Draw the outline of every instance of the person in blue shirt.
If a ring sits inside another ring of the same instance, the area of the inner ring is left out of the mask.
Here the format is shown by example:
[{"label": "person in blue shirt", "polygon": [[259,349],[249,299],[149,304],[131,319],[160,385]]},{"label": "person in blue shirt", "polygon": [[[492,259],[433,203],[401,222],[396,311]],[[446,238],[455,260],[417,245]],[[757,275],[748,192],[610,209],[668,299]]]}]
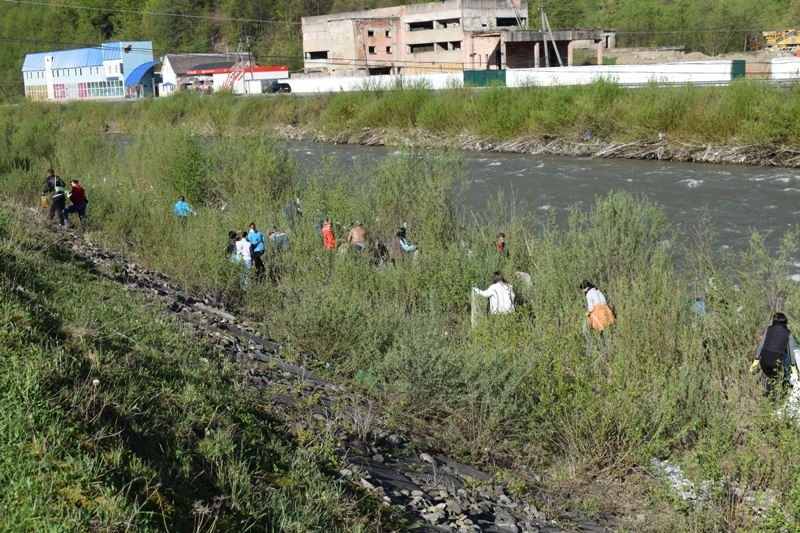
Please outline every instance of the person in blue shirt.
[{"label": "person in blue shirt", "polygon": [[173,210],[179,221],[184,224],[190,214],[194,215],[196,214],[194,211],[185,200],[185,197],[182,195],[175,204]]},{"label": "person in blue shirt", "polygon": [[255,222],[251,222],[249,228],[247,239],[251,243],[252,253],[252,259],[256,269],[256,281],[261,283],[265,269],[262,257],[265,251],[265,239],[263,233],[257,230]]}]

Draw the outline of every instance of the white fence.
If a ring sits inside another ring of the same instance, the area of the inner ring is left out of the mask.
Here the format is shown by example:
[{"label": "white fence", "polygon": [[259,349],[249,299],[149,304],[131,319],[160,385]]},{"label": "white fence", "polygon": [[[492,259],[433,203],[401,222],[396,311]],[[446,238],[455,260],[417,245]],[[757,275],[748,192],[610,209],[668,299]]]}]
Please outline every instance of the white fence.
[{"label": "white fence", "polygon": [[661,83],[722,84],[729,83],[732,78],[732,61],[706,61],[702,62],[693,62],[635,65],[612,65],[569,67],[557,67],[533,69],[511,69],[506,71],[506,85],[510,87],[535,86],[575,85],[589,84],[601,80],[619,83],[621,85],[644,85],[650,83]]},{"label": "white fence", "polygon": [[346,92],[370,89],[389,89],[401,87],[408,87],[421,86],[431,89],[444,89],[463,86],[463,76],[461,72],[413,75],[394,75],[325,77],[293,78],[284,81],[290,85],[293,93],[301,94],[320,93]]},{"label": "white fence", "polygon": [[771,79],[775,81],[785,81],[800,80],[800,58],[785,57],[787,58],[776,58],[771,60]]},{"label": "white fence", "polygon": [[[506,69],[506,86],[511,87],[571,85],[588,84],[602,80],[618,83],[622,85],[644,85],[650,83],[677,84],[685,83],[696,84],[728,84],[732,79],[732,60],[636,65],[613,65],[524,69]],[[291,86],[293,93],[303,94],[345,92],[369,89],[389,89],[403,87],[422,86],[431,89],[444,89],[463,86],[463,74],[458,72],[412,75],[394,75],[291,78],[285,81]],[[793,73],[797,76],[797,65]]]}]

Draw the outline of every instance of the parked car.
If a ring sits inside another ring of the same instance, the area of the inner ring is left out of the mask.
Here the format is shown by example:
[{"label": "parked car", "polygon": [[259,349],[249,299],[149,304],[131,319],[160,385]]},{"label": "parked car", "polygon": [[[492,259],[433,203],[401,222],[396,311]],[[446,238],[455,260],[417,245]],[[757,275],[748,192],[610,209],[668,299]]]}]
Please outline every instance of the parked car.
[{"label": "parked car", "polygon": [[278,80],[273,80],[271,84],[267,88],[266,92],[271,93],[291,93],[291,86],[287,83],[283,83],[276,81]]}]

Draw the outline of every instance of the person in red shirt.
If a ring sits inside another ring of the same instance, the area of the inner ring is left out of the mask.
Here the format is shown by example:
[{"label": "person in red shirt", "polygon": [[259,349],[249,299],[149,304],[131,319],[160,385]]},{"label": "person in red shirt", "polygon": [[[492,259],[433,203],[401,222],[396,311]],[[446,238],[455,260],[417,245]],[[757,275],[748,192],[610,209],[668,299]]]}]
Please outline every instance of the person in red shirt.
[{"label": "person in red shirt", "polygon": [[77,213],[82,226],[85,220],[86,210],[88,202],[85,191],[78,180],[71,180],[71,190],[68,195],[69,199],[71,200],[72,204],[64,210],[64,223],[68,225],[68,215],[71,213]]},{"label": "person in red shirt", "polygon": [[321,232],[323,237],[324,246],[330,250],[334,250],[336,246],[336,240],[333,232],[330,218],[326,218],[323,224]]}]

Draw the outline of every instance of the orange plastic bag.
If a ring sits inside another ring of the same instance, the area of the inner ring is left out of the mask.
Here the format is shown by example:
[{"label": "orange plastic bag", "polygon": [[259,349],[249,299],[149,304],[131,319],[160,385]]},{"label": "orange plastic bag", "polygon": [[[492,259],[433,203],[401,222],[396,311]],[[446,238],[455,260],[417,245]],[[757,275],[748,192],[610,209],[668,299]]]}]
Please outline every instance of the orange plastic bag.
[{"label": "orange plastic bag", "polygon": [[43,195],[42,195],[40,199],[41,203],[41,208],[44,209],[48,209],[49,207],[49,201],[47,196]]},{"label": "orange plastic bag", "polygon": [[615,323],[614,315],[608,304],[596,304],[593,309],[588,318],[591,325],[595,331],[602,332],[607,327]]}]

